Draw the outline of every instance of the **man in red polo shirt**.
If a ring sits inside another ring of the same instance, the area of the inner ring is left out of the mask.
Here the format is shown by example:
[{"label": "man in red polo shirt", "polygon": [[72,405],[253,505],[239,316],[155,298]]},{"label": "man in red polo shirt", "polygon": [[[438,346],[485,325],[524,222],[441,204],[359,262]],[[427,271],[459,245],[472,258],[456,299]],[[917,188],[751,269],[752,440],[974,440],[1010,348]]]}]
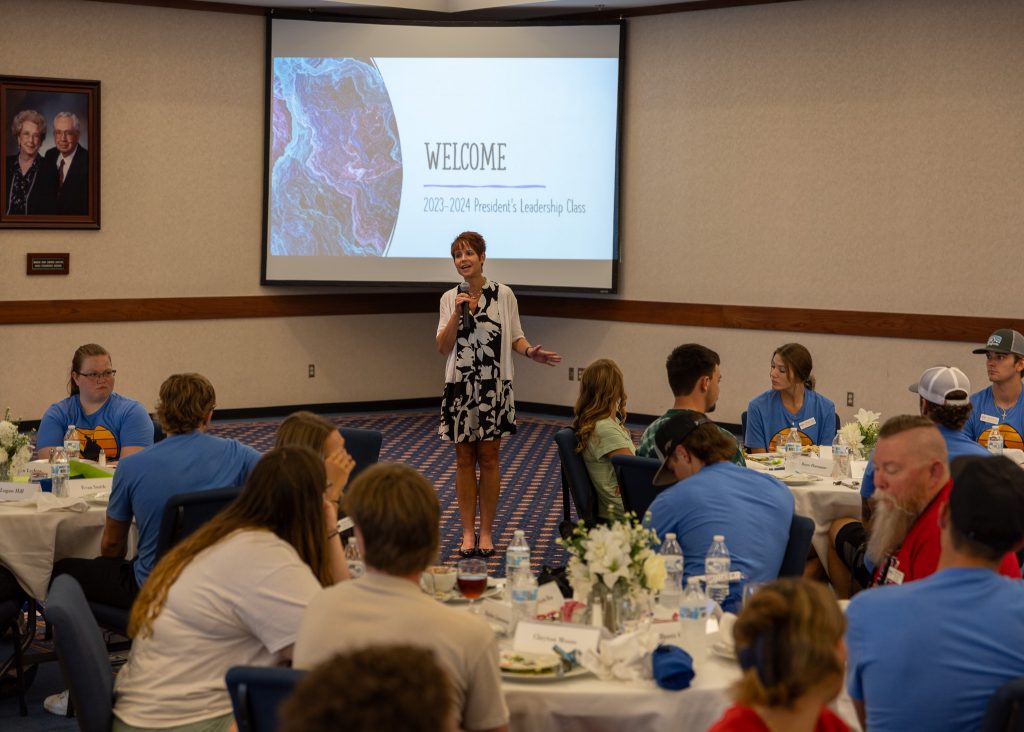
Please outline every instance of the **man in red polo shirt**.
[{"label": "man in red polo shirt", "polygon": [[[899,415],[888,420],[881,428],[874,455],[876,491],[872,516],[872,528],[867,547],[867,555],[876,565],[874,584],[901,584],[931,575],[937,569],[940,552],[939,516],[942,508],[948,501],[952,484],[949,475],[945,442],[935,424],[925,416]],[[1014,553],[1008,552],[1000,565],[1000,574],[1020,579],[1020,569]]]}]

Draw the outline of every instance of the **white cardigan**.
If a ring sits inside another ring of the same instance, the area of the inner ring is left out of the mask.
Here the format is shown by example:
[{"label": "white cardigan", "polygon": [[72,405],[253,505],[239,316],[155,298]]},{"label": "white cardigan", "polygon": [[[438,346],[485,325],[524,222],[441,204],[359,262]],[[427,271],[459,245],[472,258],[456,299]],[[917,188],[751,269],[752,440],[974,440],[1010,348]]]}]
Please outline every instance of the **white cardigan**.
[{"label": "white cardigan", "polygon": [[[516,297],[510,288],[500,283],[496,283],[498,290],[498,301],[502,330],[501,353],[499,367],[501,380],[512,380],[514,371],[512,344],[525,336],[521,325]],[[441,333],[447,325],[455,308],[455,300],[459,287],[455,287],[441,295],[440,312],[437,334]],[[445,370],[445,383],[454,383],[456,370],[455,363],[458,348],[457,344],[448,355]]]}]

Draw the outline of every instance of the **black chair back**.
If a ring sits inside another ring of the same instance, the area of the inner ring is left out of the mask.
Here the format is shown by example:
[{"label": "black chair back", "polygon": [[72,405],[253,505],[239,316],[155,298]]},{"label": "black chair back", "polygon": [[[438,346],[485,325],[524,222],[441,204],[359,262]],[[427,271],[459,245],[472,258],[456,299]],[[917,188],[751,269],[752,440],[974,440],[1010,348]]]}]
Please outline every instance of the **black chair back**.
[{"label": "black chair back", "polygon": [[748,415],[748,411],[744,410],[741,414],[741,431],[742,433],[740,437],[741,444],[743,444],[746,448],[745,442],[747,427]]},{"label": "black chair back", "polygon": [[789,538],[779,572],[779,577],[799,577],[803,575],[804,570],[809,553],[815,529],[814,521],[810,518],[794,514],[790,525]]},{"label": "black chair back", "polygon": [[995,691],[989,701],[980,728],[980,732],[1024,732],[1024,711],[1021,706],[1024,701],[1024,678],[1018,678],[1008,682]]},{"label": "black chair back", "polygon": [[226,488],[188,492],[174,495],[166,503],[162,517],[157,541],[156,554],[157,561],[182,539],[188,536],[211,519],[236,499],[241,492],[241,487]]},{"label": "black chair back", "polygon": [[582,520],[588,528],[598,524],[598,504],[597,493],[586,469],[582,456],[576,452],[577,439],[574,429],[566,427],[558,430],[554,436],[554,440],[557,446],[562,468],[563,506],[564,519],[560,526],[560,531],[565,537],[566,523],[570,532],[572,525],[568,498],[571,497],[578,518]]},{"label": "black chair back", "polygon": [[338,429],[345,442],[345,447],[354,460],[356,465],[349,477],[350,482],[368,466],[378,462],[383,438],[382,433],[378,430],[342,427]]},{"label": "black chair back", "polygon": [[113,690],[114,680],[107,649],[101,632],[94,619],[81,587],[71,575],[59,575],[52,583],[46,603],[45,616],[52,626],[57,655],[81,732],[109,732],[112,724]]},{"label": "black chair back", "polygon": [[656,487],[652,483],[661,463],[655,458],[626,455],[612,455],[611,460],[617,476],[624,509],[627,513],[632,512],[641,520],[655,497],[669,486]]},{"label": "black chair back", "polygon": [[[229,669],[225,680],[231,699],[238,732],[276,732],[279,722],[278,709],[280,705],[290,694],[305,672],[300,670],[280,667],[259,667],[237,666]],[[339,730],[344,728],[344,720],[339,720]]]}]

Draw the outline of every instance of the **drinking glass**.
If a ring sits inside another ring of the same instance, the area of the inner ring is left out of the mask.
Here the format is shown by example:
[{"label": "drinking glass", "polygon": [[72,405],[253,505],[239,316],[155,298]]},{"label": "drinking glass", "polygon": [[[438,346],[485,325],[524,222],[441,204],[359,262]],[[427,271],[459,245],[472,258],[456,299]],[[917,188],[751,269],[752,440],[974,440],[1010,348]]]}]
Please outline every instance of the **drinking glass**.
[{"label": "drinking glass", "polygon": [[741,597],[742,606],[745,606],[751,597],[759,591],[766,583],[755,581],[749,581],[744,584],[742,591],[742,599]]},{"label": "drinking glass", "polygon": [[485,590],[487,583],[487,575],[488,569],[486,561],[479,559],[464,559],[458,562],[457,571],[457,582],[460,593],[470,601],[470,613],[478,613],[475,602]]}]

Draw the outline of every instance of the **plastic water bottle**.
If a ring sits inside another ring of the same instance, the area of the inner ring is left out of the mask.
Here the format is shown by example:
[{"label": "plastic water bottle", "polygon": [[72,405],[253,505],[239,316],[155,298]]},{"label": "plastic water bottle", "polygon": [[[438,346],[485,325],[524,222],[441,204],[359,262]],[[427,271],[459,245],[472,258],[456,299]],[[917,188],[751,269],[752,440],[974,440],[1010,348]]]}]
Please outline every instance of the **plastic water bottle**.
[{"label": "plastic water bottle", "polygon": [[645,530],[653,530],[653,517],[651,511],[647,510],[644,515],[642,521],[642,528]]},{"label": "plastic water bottle", "polygon": [[728,598],[729,590],[730,555],[726,546],[723,535],[715,535],[706,557],[705,564],[705,580],[707,587],[707,593],[710,599],[721,605]]},{"label": "plastic water bottle", "polygon": [[832,445],[832,456],[833,462],[832,473],[832,477],[837,480],[848,479],[852,479],[852,471],[850,449],[842,435],[837,433]]},{"label": "plastic water bottle", "polygon": [[76,460],[79,458],[80,446],[80,441],[75,424],[69,424],[63,439],[63,446],[68,460]]},{"label": "plastic water bottle", "polygon": [[675,612],[680,606],[683,594],[684,557],[675,533],[669,532],[665,537],[660,553],[664,561],[666,572],[666,579],[659,596],[659,602],[664,608],[668,608]]},{"label": "plastic water bottle", "polygon": [[350,537],[345,548],[345,554],[350,575],[354,579],[361,577],[365,574],[365,564],[361,557],[357,544],[356,537]]},{"label": "plastic water bottle", "polygon": [[70,468],[67,456],[62,446],[58,446],[51,449],[49,460],[51,469],[52,489],[52,493],[59,498],[67,497],[69,492],[68,483],[70,472]]},{"label": "plastic water bottle", "polygon": [[706,652],[707,636],[706,630],[708,611],[708,599],[702,588],[700,578],[692,577],[688,579],[686,589],[681,601],[679,611],[682,634],[682,646],[696,661],[704,656]]},{"label": "plastic water bottle", "polygon": [[510,581],[514,576],[516,571],[520,565],[525,564],[528,568],[530,565],[530,556],[531,550],[529,545],[525,538],[525,532],[521,529],[515,530],[513,539],[508,546],[506,551],[505,574],[506,578]]},{"label": "plastic water bottle", "polygon": [[988,451],[994,455],[1002,455],[1004,450],[1004,442],[999,425],[997,424],[991,426],[988,439],[986,444]]},{"label": "plastic water bottle", "polygon": [[794,472],[797,468],[797,460],[801,457],[802,445],[799,432],[795,426],[792,426],[784,442],[783,450],[785,468],[787,472]]},{"label": "plastic water bottle", "polygon": [[513,625],[510,631],[514,632],[515,626],[521,620],[533,620],[536,616],[538,589],[538,582],[531,570],[529,561],[518,565],[511,580],[511,598],[513,613]]}]

